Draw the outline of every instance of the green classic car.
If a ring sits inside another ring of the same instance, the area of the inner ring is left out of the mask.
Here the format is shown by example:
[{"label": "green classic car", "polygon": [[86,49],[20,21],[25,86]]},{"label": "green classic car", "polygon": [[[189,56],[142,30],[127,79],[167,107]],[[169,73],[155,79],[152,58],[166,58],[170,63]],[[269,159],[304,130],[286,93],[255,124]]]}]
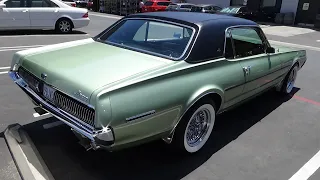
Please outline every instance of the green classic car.
[{"label": "green classic car", "polygon": [[35,111],[41,115],[48,112],[71,127],[84,146],[89,149],[95,149],[102,148],[111,151],[126,148],[151,141],[161,139],[183,153],[194,153],[200,150],[209,138],[215,122],[216,115],[240,104],[271,88],[275,88],[280,93],[286,95],[292,92],[297,73],[306,62],[306,51],[291,49],[287,47],[271,46],[263,32],[255,22],[235,17],[202,13],[180,12],[154,12],[150,13],[135,14],[124,17],[93,38],[52,45],[21,51],[14,54],[9,74],[12,79],[31,99],[36,106]]}]

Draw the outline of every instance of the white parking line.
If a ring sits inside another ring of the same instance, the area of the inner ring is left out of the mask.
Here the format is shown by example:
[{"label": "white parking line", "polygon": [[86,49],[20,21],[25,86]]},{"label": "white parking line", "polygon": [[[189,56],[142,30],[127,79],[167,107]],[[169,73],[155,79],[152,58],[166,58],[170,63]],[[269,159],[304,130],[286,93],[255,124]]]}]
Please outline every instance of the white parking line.
[{"label": "white parking line", "polygon": [[7,71],[3,72],[0,72],[0,74],[7,74],[9,72]]},{"label": "white parking line", "polygon": [[31,45],[29,46],[20,46],[6,47],[0,47],[0,49],[11,49],[16,48],[14,49],[19,48],[30,48],[40,46],[46,46],[44,45]]},{"label": "white parking line", "polygon": [[123,16],[116,16],[104,15],[92,13],[90,13],[89,16],[93,16],[104,17],[108,18],[119,19],[123,18]]},{"label": "white parking line", "polygon": [[307,49],[316,51],[320,51],[320,47],[315,47],[304,45],[302,45],[290,43],[278,41],[269,40],[270,43],[272,43],[285,46],[289,46],[303,49]]},{"label": "white parking line", "polygon": [[16,51],[23,50],[33,48],[47,46],[45,45],[32,45],[30,46],[21,46],[7,47],[0,47],[0,52],[7,51],[13,51],[18,50]]},{"label": "white parking line", "polygon": [[9,67],[0,67],[0,70],[7,69],[11,68]]},{"label": "white parking line", "polygon": [[289,180],[307,180],[320,166],[320,151],[318,151],[303,167],[299,169],[299,171],[294,174]]},{"label": "white parking line", "polygon": [[4,35],[5,36],[0,35],[0,38],[10,38],[25,37],[39,37],[46,36],[44,37],[60,36],[69,36],[67,37],[74,36],[88,36],[91,34],[60,34],[62,35],[56,34],[32,34],[28,35],[28,34],[26,35],[6,35],[8,36]]}]

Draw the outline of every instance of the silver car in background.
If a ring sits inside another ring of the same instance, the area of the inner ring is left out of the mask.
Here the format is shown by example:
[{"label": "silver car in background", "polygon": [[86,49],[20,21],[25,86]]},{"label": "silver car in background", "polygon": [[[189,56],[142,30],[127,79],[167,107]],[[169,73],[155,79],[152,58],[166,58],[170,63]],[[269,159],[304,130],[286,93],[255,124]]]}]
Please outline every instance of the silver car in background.
[{"label": "silver car in background", "polygon": [[177,11],[186,12],[190,12],[192,7],[196,5],[189,3],[171,3],[166,9],[166,11]]}]

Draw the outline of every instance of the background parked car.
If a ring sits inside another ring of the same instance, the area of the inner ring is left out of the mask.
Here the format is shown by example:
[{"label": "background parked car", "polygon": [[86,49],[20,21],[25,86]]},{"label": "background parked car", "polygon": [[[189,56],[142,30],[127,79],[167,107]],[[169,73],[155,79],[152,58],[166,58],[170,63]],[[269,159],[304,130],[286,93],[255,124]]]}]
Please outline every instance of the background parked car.
[{"label": "background parked car", "polygon": [[24,1],[10,0],[0,0],[0,30],[37,29],[55,29],[59,32],[63,33],[67,33],[71,32],[73,28],[80,28],[88,25],[90,21],[88,14],[88,10],[86,9],[72,7],[68,5],[62,1],[58,0],[27,0],[26,5]]},{"label": "background parked car", "polygon": [[171,5],[171,1],[165,0],[150,0],[152,1],[147,1],[145,2],[143,7],[142,8],[142,12],[150,12],[161,11],[165,11],[167,7],[168,7],[170,3]]},{"label": "background parked car", "polygon": [[255,13],[247,8],[246,6],[232,6],[224,8],[223,9],[216,13],[221,14],[237,17],[238,17],[251,20],[256,20],[257,18],[256,13]]},{"label": "background parked car", "polygon": [[66,4],[70,6],[75,7],[76,7],[76,3],[72,0],[61,0]]},{"label": "background parked car", "polygon": [[75,1],[76,3],[76,7],[83,8],[87,8],[88,1],[86,0],[77,0]]},{"label": "background parked car", "polygon": [[218,11],[222,10],[222,8],[216,5],[208,4],[198,4],[200,5],[196,5],[191,8],[191,12],[196,12],[211,13],[216,13]]},{"label": "background parked car", "polygon": [[93,0],[89,0],[87,3],[87,9],[89,10],[93,10]]},{"label": "background parked car", "polygon": [[191,11],[191,8],[196,5],[188,3],[171,3],[166,9],[166,11],[178,11],[187,12]]}]

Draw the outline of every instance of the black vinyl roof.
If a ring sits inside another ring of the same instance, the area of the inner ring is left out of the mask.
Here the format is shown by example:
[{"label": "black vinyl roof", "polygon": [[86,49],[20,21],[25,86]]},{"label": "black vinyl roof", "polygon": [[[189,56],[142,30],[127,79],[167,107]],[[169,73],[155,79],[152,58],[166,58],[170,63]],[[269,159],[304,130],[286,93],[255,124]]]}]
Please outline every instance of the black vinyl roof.
[{"label": "black vinyl roof", "polygon": [[204,60],[211,59],[219,58],[224,56],[224,52],[225,34],[226,29],[232,26],[254,26],[259,27],[258,24],[252,21],[241,18],[224,15],[212,14],[207,13],[187,12],[176,12],[164,11],[162,12],[158,12],[140,13],[128,15],[127,18],[151,18],[163,20],[170,21],[191,26],[195,28],[197,32],[196,35],[197,38],[194,38],[191,46],[194,42],[194,45],[189,47],[190,53],[186,60],[186,61],[191,62],[199,62]]},{"label": "black vinyl roof", "polygon": [[187,23],[191,23],[198,24],[205,21],[219,20],[234,21],[238,23],[239,24],[247,24],[256,25],[256,23],[252,21],[240,18],[222,15],[206,13],[190,12],[182,12],[166,11],[162,11],[160,12],[154,12],[140,13],[128,15],[127,17],[149,17],[160,18],[169,19],[187,22]]}]

